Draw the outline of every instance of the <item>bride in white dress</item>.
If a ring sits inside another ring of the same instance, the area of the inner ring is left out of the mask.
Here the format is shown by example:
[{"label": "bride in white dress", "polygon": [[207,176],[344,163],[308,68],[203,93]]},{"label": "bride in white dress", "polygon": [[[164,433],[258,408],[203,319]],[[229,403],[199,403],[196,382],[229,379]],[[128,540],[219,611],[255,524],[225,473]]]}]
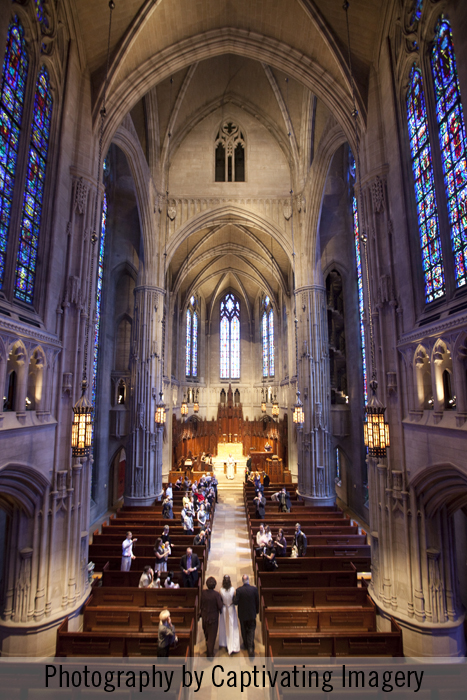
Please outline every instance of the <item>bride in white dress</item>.
[{"label": "bride in white dress", "polygon": [[230,453],[228,458],[227,461],[227,475],[226,475],[228,479],[234,479],[234,460],[231,453]]},{"label": "bride in white dress", "polygon": [[240,651],[240,640],[238,618],[236,608],[233,602],[235,591],[231,583],[230,577],[226,575],[223,579],[222,585],[220,592],[223,602],[223,609],[219,621],[219,647],[226,647],[228,651],[229,655]]}]

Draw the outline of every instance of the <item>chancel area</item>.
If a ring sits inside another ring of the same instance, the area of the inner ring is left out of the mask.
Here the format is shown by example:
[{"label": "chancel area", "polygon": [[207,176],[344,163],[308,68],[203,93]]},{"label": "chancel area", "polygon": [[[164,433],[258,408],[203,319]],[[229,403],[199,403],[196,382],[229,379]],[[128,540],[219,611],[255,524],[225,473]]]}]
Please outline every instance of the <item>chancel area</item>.
[{"label": "chancel area", "polygon": [[[117,633],[105,642],[108,655],[142,655],[160,607],[175,607],[190,656],[197,651],[195,595],[187,589],[137,593],[143,564],[153,563],[154,538],[163,527],[162,506],[168,484],[216,477],[219,502],[212,507],[212,544],[192,545],[200,563],[200,588],[208,571],[219,576],[235,555],[229,532],[244,532],[252,578],[264,589],[265,605],[274,608],[275,589],[287,588],[298,574],[310,639],[319,639],[330,656],[351,648],[349,633],[327,630],[326,587],[361,611],[345,614],[390,655],[464,657],[467,596],[467,170],[467,4],[451,0],[112,0],[0,0],[0,380],[4,390],[0,419],[0,652],[2,656],[53,656],[58,637],[84,632],[93,614],[86,605],[109,606],[106,585],[127,591],[120,612],[142,634],[136,646]],[[253,548],[260,521],[283,528],[290,545],[300,516],[309,544],[304,560],[285,558],[278,571],[265,571]],[[180,522],[182,491],[173,495],[173,564],[183,585],[179,562],[190,544]],[[121,546],[129,527],[138,541],[132,571],[120,571]],[[266,656],[283,634],[271,624],[260,629]],[[290,493],[291,512],[277,513],[275,493]],[[264,516],[257,518],[255,490],[265,495]],[[232,520],[238,502],[245,521]]]}]

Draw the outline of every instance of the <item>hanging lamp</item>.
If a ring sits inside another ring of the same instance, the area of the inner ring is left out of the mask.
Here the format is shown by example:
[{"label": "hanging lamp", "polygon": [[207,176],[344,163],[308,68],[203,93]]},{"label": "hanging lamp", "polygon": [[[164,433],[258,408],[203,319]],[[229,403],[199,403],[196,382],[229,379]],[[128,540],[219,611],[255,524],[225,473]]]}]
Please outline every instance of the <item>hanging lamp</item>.
[{"label": "hanging lamp", "polygon": [[83,372],[81,386],[81,396],[73,407],[73,416],[71,436],[72,457],[83,457],[89,455],[92,447],[93,427],[93,405],[86,395],[88,386],[87,377],[87,370],[89,335],[91,319],[91,305],[94,271],[94,248],[99,239],[97,231],[99,190],[101,178],[102,153],[104,125],[106,114],[106,93],[108,80],[112,18],[112,13],[115,7],[113,0],[108,3],[109,9],[109,17],[108,38],[106,71],[103,92],[103,100],[100,112],[101,121],[100,126],[96,191],[94,206],[91,241],[92,247],[91,254],[90,275],[88,287],[87,319],[85,329]]},{"label": "hanging lamp", "polygon": [[374,335],[368,261],[367,236],[363,229],[364,222],[362,184],[360,166],[360,144],[357,121],[358,117],[355,90],[355,81],[353,73],[351,58],[349,20],[348,16],[349,2],[346,0],[343,5],[346,16],[348,56],[352,93],[353,107],[352,116],[354,120],[355,128],[356,154],[356,172],[359,190],[358,203],[359,201],[362,226],[362,231],[360,237],[363,246],[365,263],[368,301],[372,378],[370,384],[372,394],[365,408],[364,435],[364,442],[368,450],[368,456],[381,458],[387,456],[387,449],[390,445],[389,426],[385,420],[385,407],[378,399],[376,393],[378,386],[376,368]]}]

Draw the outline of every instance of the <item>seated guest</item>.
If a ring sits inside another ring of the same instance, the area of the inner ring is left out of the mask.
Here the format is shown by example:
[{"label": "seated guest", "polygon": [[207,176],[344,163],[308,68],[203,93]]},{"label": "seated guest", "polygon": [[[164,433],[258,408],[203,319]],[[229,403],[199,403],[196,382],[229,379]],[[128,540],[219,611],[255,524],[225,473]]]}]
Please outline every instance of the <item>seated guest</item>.
[{"label": "seated guest", "polygon": [[264,519],[265,515],[266,500],[261,491],[257,490],[255,498],[254,497],[253,501],[255,505],[256,511],[255,515],[256,519]]},{"label": "seated guest", "polygon": [[182,501],[182,507],[187,507],[191,502],[191,495],[187,490],[184,495]]},{"label": "seated guest", "polygon": [[172,485],[169,483],[165,491],[165,496],[173,500],[173,492]]},{"label": "seated guest", "polygon": [[140,578],[138,586],[140,588],[155,588],[154,581],[154,572],[152,568],[148,565],[143,567],[143,572]]},{"label": "seated guest", "polygon": [[162,505],[162,517],[165,519],[173,519],[173,501],[168,497],[166,497],[163,502]]},{"label": "seated guest", "polygon": [[176,490],[180,490],[182,485],[182,477],[180,476],[175,483],[175,488]]},{"label": "seated guest", "polygon": [[263,485],[265,488],[269,486],[270,484],[270,479],[269,475],[265,472],[263,472]]},{"label": "seated guest", "polygon": [[183,586],[192,588],[197,586],[200,566],[200,562],[197,554],[192,552],[192,548],[188,547],[185,555],[182,556],[180,562],[180,568],[182,572]]},{"label": "seated guest", "polygon": [[278,530],[278,534],[274,543],[276,550],[276,557],[286,556],[287,542],[282,528]]},{"label": "seated guest", "polygon": [[261,485],[261,479],[259,473],[260,472],[256,472],[254,476],[253,481],[255,488],[256,491],[260,489]]},{"label": "seated guest", "polygon": [[170,531],[169,525],[165,525],[163,529],[163,532],[161,536],[161,539],[164,544],[168,542],[170,546],[171,542],[169,531]]},{"label": "seated guest", "polygon": [[265,571],[274,571],[278,568],[275,560],[276,556],[276,551],[271,538],[268,543],[264,548],[263,552],[264,568]]},{"label": "seated guest", "polygon": [[196,534],[193,541],[193,545],[204,545],[206,542],[206,532],[205,530],[201,530],[198,534]]},{"label": "seated guest", "polygon": [[173,572],[169,572],[165,580],[164,587],[167,588],[176,589],[180,588],[179,584],[174,582],[173,577],[174,579],[174,574]]}]

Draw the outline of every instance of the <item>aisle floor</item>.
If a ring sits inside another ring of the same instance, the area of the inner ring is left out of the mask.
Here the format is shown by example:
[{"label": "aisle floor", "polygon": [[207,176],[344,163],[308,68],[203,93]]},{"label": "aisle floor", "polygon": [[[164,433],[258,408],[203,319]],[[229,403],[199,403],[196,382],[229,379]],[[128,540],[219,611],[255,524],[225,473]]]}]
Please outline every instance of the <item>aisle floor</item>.
[{"label": "aisle floor", "polygon": [[[216,507],[214,525],[212,533],[211,545],[206,574],[206,579],[212,575],[217,581],[216,591],[221,589],[223,575],[229,575],[233,586],[237,587],[242,585],[242,575],[246,574],[250,575],[250,583],[254,584],[253,569],[248,541],[247,524],[243,501],[242,486],[223,486],[222,481],[219,486],[219,500]],[[198,622],[198,643],[195,647],[195,656],[201,656],[206,654],[206,646],[201,621]],[[255,643],[255,652],[257,657],[264,657],[264,651],[259,616],[257,620]],[[219,648],[217,641],[215,651],[216,655],[215,659],[229,656],[226,648]],[[239,658],[245,657],[248,662],[248,650],[241,649],[239,653],[231,656]]]}]

